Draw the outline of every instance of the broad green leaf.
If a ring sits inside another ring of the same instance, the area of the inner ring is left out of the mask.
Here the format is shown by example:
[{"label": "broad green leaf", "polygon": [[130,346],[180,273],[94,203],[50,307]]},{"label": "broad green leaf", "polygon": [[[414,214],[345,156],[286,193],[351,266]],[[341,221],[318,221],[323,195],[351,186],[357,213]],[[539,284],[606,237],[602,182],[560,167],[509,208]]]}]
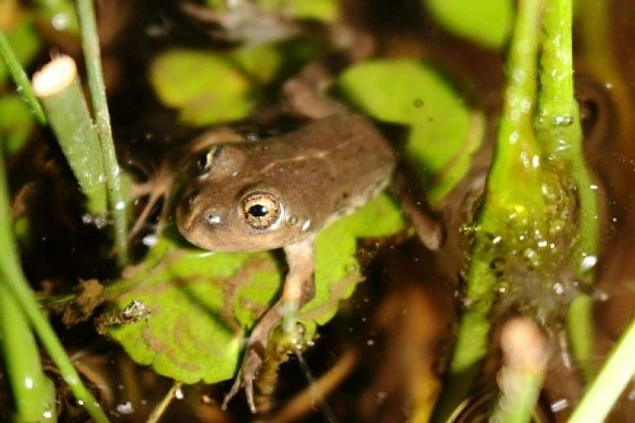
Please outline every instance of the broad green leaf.
[{"label": "broad green leaf", "polygon": [[184,122],[195,125],[205,125],[244,118],[250,111],[252,105],[251,94],[251,88],[249,78],[232,64],[226,56],[209,52],[177,49],[165,52],[152,63],[150,73],[150,80],[160,100],[166,105],[178,109],[180,118]]},{"label": "broad green leaf", "polygon": [[479,146],[483,136],[484,122],[481,115],[468,109],[462,98],[438,71],[417,60],[405,60],[389,61],[363,62],[345,71],[336,82],[336,91],[357,107],[378,120],[408,125],[410,130],[406,151],[427,191],[428,199],[433,203],[441,199],[462,177],[469,168],[472,154]]},{"label": "broad green leaf", "polygon": [[[276,300],[285,272],[274,252],[246,253],[211,253],[180,246],[165,236],[152,250],[143,263],[125,272],[125,277],[109,286],[107,295],[116,309],[122,310],[134,301],[140,301],[149,309],[150,315],[135,322],[108,327],[109,334],[124,346],[129,355],[138,363],[152,366],[158,373],[186,383],[192,383],[202,380],[208,384],[232,378],[239,362],[243,339],[262,313]],[[339,302],[351,295],[357,282],[362,279],[356,257],[356,239],[360,237],[389,235],[403,228],[404,222],[399,210],[385,193],[355,213],[333,224],[318,236],[316,247],[316,298],[301,310],[299,317],[311,334],[316,324],[324,324],[336,313]]]},{"label": "broad green leaf", "polygon": [[513,0],[482,0],[478,1],[464,0],[422,0],[423,4],[436,20],[448,30],[458,36],[463,37],[489,48],[500,50],[508,38],[511,30],[513,15]]}]

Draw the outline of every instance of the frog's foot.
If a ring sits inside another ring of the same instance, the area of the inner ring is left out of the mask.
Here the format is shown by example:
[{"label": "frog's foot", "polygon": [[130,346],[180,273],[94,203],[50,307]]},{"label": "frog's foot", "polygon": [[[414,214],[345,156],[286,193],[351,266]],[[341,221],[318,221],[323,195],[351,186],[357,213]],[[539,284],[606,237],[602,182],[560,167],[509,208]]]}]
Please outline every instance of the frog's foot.
[{"label": "frog's foot", "polygon": [[257,413],[254,398],[254,383],[264,362],[269,336],[272,330],[281,320],[282,301],[280,301],[270,309],[269,309],[257,324],[250,336],[239,372],[231,389],[225,397],[221,408],[225,410],[229,402],[239,391],[241,387],[244,387],[249,407],[252,413]]},{"label": "frog's foot", "polygon": [[243,386],[244,388],[246,397],[251,413],[257,413],[254,398],[254,382],[264,362],[264,346],[249,345],[247,348],[241,367],[232,387],[225,397],[222,404],[221,409],[226,410],[229,402],[239,391]]}]

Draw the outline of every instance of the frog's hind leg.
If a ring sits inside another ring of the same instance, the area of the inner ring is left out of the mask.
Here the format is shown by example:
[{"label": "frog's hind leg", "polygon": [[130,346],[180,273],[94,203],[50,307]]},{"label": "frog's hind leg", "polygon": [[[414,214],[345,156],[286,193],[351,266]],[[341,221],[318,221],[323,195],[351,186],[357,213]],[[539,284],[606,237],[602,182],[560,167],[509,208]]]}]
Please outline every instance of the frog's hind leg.
[{"label": "frog's hind leg", "polygon": [[282,296],[260,319],[252,331],[250,335],[239,373],[231,389],[224,399],[222,408],[226,409],[228,402],[237,394],[241,387],[244,387],[249,407],[253,414],[257,412],[254,397],[254,382],[266,358],[267,344],[272,330],[282,321],[284,334],[293,334],[296,330],[296,322],[298,311],[315,296],[314,271],[314,242],[313,237],[284,247],[289,269],[284,283]]}]

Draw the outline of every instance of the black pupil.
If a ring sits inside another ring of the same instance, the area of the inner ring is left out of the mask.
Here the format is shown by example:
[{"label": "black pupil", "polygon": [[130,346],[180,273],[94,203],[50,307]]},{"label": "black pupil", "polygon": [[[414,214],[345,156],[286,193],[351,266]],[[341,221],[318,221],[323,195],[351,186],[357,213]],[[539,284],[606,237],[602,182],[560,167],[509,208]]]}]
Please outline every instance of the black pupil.
[{"label": "black pupil", "polygon": [[248,211],[251,216],[256,217],[263,217],[267,215],[269,211],[267,207],[263,205],[259,204],[258,204],[251,206]]}]

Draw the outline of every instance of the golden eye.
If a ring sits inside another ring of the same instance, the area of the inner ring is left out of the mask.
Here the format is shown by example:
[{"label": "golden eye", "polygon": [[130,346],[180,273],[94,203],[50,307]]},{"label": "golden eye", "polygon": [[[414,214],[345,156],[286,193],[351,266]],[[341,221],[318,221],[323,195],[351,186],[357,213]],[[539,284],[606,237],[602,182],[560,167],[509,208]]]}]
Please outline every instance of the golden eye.
[{"label": "golden eye", "polygon": [[196,160],[196,171],[199,176],[209,173],[220,155],[222,148],[221,146],[214,146],[207,151],[200,154],[199,155]]},{"label": "golden eye", "polygon": [[255,191],[246,195],[241,202],[241,214],[245,222],[254,229],[269,229],[280,220],[282,213],[282,206],[278,197],[269,192],[261,191]]}]

